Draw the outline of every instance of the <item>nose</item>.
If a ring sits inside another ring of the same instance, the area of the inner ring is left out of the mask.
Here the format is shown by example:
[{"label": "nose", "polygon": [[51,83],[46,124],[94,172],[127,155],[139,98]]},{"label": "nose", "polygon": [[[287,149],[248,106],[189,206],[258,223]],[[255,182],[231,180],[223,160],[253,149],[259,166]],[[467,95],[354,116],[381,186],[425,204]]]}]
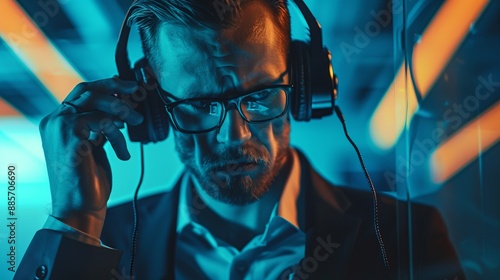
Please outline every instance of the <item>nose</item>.
[{"label": "nose", "polygon": [[235,109],[227,110],[227,114],[222,124],[217,133],[217,141],[220,143],[235,145],[239,144],[244,141],[250,139],[251,135],[247,122],[240,116],[239,112]]}]

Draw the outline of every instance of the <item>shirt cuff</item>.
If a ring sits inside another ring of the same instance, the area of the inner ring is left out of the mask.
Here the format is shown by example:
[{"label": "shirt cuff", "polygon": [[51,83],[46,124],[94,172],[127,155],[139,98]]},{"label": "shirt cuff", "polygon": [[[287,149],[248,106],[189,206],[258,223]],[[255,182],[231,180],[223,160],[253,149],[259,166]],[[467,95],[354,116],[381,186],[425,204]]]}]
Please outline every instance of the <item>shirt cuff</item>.
[{"label": "shirt cuff", "polygon": [[85,243],[91,245],[101,247],[108,247],[101,243],[100,239],[99,239],[79,230],[72,227],[59,220],[53,216],[49,215],[43,227],[45,229],[55,230],[56,231],[63,232],[65,236],[74,240]]}]

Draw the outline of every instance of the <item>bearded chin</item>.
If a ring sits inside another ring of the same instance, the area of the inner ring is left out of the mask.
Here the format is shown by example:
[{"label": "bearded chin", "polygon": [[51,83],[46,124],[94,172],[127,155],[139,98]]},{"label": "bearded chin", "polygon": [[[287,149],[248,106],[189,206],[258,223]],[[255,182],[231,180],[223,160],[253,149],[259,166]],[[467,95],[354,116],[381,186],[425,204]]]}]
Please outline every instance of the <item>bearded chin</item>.
[{"label": "bearded chin", "polygon": [[[271,185],[280,172],[281,167],[280,160],[275,161],[274,164],[269,161],[258,161],[258,170],[252,174],[231,174],[224,172],[217,168],[215,169],[207,167],[198,168],[199,165],[195,163],[194,156],[179,152],[181,156],[181,160],[200,184],[202,189],[211,197],[222,202],[234,205],[244,205],[252,203],[259,199],[269,191]],[[279,158],[287,154],[287,148],[284,147],[278,152]]]},{"label": "bearded chin", "polygon": [[266,165],[261,172],[253,176],[247,175],[233,175],[217,173],[210,171],[203,174],[195,174],[203,189],[208,195],[217,200],[226,203],[236,205],[243,205],[251,203],[261,198],[264,194],[268,192],[271,184],[276,175],[270,166]]}]

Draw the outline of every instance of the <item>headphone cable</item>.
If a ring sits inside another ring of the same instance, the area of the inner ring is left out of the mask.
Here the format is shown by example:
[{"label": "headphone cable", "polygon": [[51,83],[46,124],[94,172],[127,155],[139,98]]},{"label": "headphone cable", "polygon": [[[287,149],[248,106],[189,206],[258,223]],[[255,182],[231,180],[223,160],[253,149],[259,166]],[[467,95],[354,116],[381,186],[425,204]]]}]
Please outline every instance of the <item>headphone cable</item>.
[{"label": "headphone cable", "polygon": [[355,150],[357,154],[362,168],[365,176],[370,186],[372,194],[373,208],[374,229],[381,252],[385,268],[386,268],[387,272],[390,272],[390,268],[381,234],[379,226],[378,215],[378,204],[376,192],[375,188],[366,168],[361,154],[357,146],[351,138],[348,133],[346,126],[344,117],[339,107],[335,105],[335,110],[336,114],[340,121],[343,127],[344,132],[347,139],[351,144]]},{"label": "headphone cable", "polygon": [[136,253],[137,247],[137,238],[138,234],[139,220],[137,204],[139,190],[142,184],[144,176],[144,147],[143,143],[140,143],[140,147],[141,169],[139,182],[136,188],[132,204],[133,210],[134,219],[132,239],[132,243],[130,263],[129,279],[133,279],[134,270]]}]

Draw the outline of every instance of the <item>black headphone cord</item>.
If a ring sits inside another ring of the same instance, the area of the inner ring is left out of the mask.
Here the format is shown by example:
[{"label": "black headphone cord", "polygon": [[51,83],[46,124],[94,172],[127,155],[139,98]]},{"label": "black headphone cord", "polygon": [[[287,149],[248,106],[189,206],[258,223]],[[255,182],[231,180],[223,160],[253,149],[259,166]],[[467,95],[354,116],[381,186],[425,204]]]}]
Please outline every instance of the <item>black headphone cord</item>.
[{"label": "black headphone cord", "polygon": [[357,154],[362,168],[365,176],[370,186],[372,194],[373,206],[373,215],[375,232],[380,248],[385,268],[390,273],[390,268],[386,253],[379,226],[378,215],[378,205],[376,191],[371,179],[366,168],[361,154],[357,146],[351,138],[348,133],[346,126],[344,117],[339,107],[335,105],[335,111],[337,116],[342,124],[345,135],[347,139],[351,144],[355,150]]},{"label": "black headphone cord", "polygon": [[142,142],[140,145],[141,168],[139,182],[136,188],[132,204],[133,210],[134,219],[132,239],[132,243],[130,263],[129,279],[133,279],[134,270],[136,253],[137,245],[137,239],[139,223],[139,220],[137,204],[139,190],[142,184],[144,176],[144,146]]}]

